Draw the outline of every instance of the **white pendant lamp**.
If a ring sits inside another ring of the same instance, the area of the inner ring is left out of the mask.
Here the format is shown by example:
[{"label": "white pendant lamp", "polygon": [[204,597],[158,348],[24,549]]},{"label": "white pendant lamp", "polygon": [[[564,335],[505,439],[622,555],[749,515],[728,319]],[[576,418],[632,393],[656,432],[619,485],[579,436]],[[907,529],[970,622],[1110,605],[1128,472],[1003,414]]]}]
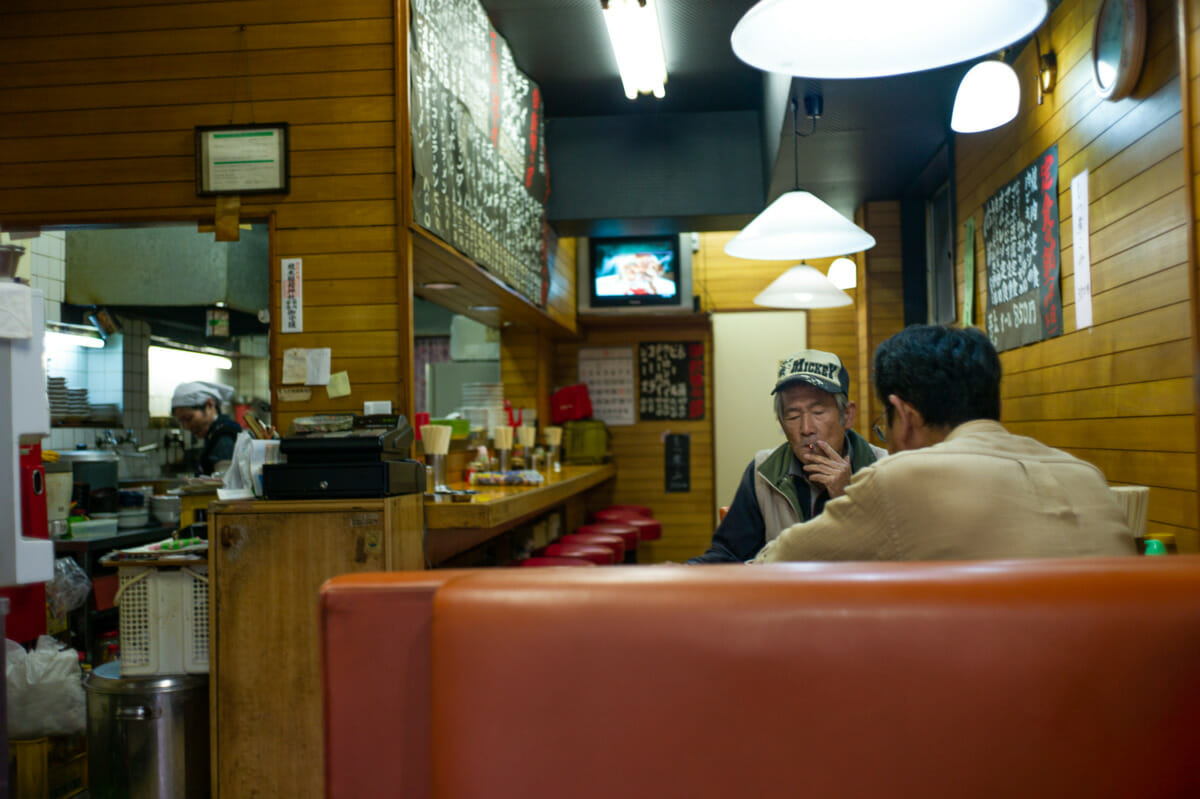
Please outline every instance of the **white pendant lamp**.
[{"label": "white pendant lamp", "polygon": [[1036,31],[1048,13],[1047,0],[841,0],[760,0],[740,20],[731,34],[732,51],[742,60],[760,70],[816,78],[857,78],[886,76],[914,72],[966,61],[1003,48]]},{"label": "white pendant lamp", "polygon": [[765,307],[793,309],[815,309],[845,306],[854,302],[851,297],[832,283],[825,275],[815,268],[805,263],[801,263],[790,268],[753,299],[754,304]]},{"label": "white pendant lamp", "polygon": [[1017,75],[1011,66],[1001,60],[987,60],[975,65],[964,76],[957,91],[951,119],[951,128],[958,133],[975,133],[999,127],[1014,119],[1018,113],[1020,101],[1020,83]]},{"label": "white pendant lamp", "polygon": [[827,276],[831,283],[840,289],[857,288],[857,267],[854,261],[846,257],[842,257],[837,259],[830,265]]},{"label": "white pendant lamp", "polygon": [[797,189],[780,196],[725,245],[724,251],[731,256],[750,259],[783,260],[797,258],[821,258],[862,251],[875,245],[875,238],[856,225],[830,206],[809,192]]}]

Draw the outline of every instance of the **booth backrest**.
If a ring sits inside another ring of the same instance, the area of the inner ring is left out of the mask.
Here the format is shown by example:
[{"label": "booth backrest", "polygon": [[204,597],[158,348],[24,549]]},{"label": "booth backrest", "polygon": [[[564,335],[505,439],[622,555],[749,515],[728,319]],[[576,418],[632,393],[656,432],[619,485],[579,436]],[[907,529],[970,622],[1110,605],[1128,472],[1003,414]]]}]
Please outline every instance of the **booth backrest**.
[{"label": "booth backrest", "polygon": [[1200,557],[947,563],[476,570],[346,576],[326,583],[321,598],[328,797],[505,797],[1040,796],[1137,797],[1200,795],[1200,770],[1191,759],[1200,719]]}]

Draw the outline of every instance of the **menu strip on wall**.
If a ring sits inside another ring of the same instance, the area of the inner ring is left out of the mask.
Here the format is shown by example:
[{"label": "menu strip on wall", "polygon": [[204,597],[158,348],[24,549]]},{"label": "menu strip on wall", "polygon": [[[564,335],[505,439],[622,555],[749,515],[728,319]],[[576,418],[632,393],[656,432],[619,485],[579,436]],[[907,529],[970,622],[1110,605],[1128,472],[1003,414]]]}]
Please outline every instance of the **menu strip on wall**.
[{"label": "menu strip on wall", "polygon": [[638,355],[639,371],[638,405],[640,419],[644,421],[665,420],[702,420],[705,416],[705,375],[703,342],[644,342],[640,343]]},{"label": "menu strip on wall", "polygon": [[983,233],[988,295],[986,321],[987,333],[1000,352],[1063,334],[1060,286],[1060,237],[1059,233],[1057,145],[1054,145],[990,198],[984,208]]},{"label": "menu strip on wall", "polygon": [[669,433],[664,436],[664,487],[665,493],[690,493],[690,434],[684,433]]}]

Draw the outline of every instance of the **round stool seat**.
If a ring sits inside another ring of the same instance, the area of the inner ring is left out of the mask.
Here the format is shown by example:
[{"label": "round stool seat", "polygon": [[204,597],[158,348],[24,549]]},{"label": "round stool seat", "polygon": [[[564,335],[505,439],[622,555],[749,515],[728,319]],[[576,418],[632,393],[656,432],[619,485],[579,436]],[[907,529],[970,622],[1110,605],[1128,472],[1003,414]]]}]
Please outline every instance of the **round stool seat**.
[{"label": "round stool seat", "polygon": [[627,553],[636,549],[640,536],[637,528],[623,522],[596,522],[580,526],[576,531],[576,534],[590,534],[599,533],[609,535],[614,535],[622,539]]},{"label": "round stool seat", "polygon": [[604,514],[604,521],[625,524],[635,527],[638,531],[640,540],[657,540],[662,538],[662,523],[658,520],[642,516],[632,511],[606,509],[596,515]]},{"label": "round stool seat", "polygon": [[595,514],[597,519],[601,519],[600,513],[611,510],[620,511],[629,511],[648,518],[654,518],[653,510],[648,506],[632,504],[614,504],[607,507]]},{"label": "round stool seat", "polygon": [[616,560],[619,561],[624,557],[625,547],[623,540],[619,536],[597,533],[574,533],[561,536],[558,541],[565,543],[576,543],[606,546],[612,550]]},{"label": "round stool seat", "polygon": [[544,547],[541,554],[545,556],[553,557],[557,556],[581,558],[592,562],[598,565],[607,565],[615,563],[617,559],[612,550],[608,547],[597,544],[566,543],[556,542]]},{"label": "round stool seat", "polygon": [[551,556],[535,556],[524,559],[518,563],[519,566],[524,567],[565,566],[596,566],[594,562],[585,559],[573,557]]}]

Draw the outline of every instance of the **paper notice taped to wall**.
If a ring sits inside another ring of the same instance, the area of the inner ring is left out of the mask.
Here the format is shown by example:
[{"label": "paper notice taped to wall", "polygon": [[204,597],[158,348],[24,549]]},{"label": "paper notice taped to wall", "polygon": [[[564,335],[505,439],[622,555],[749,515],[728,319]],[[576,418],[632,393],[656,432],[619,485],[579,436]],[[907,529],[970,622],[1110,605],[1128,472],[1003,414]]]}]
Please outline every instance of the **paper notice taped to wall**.
[{"label": "paper notice taped to wall", "polygon": [[312,394],[312,389],[307,387],[279,387],[276,392],[277,398],[282,402],[294,402],[307,401],[311,400]]},{"label": "paper notice taped to wall", "polygon": [[281,259],[281,333],[303,332],[302,269],[302,259]]},{"label": "paper notice taped to wall", "polygon": [[301,384],[306,382],[307,372],[307,350],[303,348],[291,348],[284,351],[281,380],[282,384]]}]

